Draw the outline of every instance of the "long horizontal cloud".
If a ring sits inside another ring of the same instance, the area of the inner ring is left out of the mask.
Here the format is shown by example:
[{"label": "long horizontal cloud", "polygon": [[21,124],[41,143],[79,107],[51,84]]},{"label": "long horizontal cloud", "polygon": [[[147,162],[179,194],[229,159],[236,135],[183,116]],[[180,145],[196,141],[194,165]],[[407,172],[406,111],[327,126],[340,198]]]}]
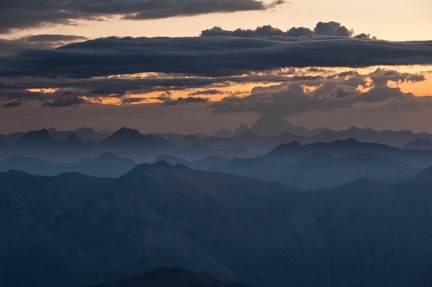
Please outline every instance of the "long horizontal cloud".
[{"label": "long horizontal cloud", "polygon": [[158,74],[141,78],[131,77],[109,77],[85,79],[26,77],[20,77],[2,78],[0,85],[0,95],[5,95],[9,94],[14,98],[12,91],[26,91],[25,94],[29,94],[28,89],[51,89],[74,90],[79,94],[85,95],[89,97],[100,96],[108,96],[115,95],[122,96],[127,93],[132,94],[141,93],[159,92],[201,88],[207,88],[203,91],[192,92],[189,96],[206,95],[219,95],[224,93],[220,90],[214,89],[207,90],[210,87],[214,88],[227,87],[233,84],[257,83],[263,82],[305,81],[317,78],[319,76],[297,76],[294,69],[289,69],[289,71],[267,71],[264,73],[252,73],[239,77],[232,77],[228,76],[220,77],[212,77],[186,76],[182,74]]},{"label": "long horizontal cloud", "polygon": [[104,98],[119,99],[123,104],[138,103],[144,101],[141,94],[156,92],[177,91],[188,90],[188,96],[196,97],[203,95],[211,96],[218,95],[229,94],[229,91],[224,91],[218,89],[222,87],[228,87],[233,84],[237,84],[269,82],[300,81],[316,80],[317,76],[299,76],[295,75],[295,69],[286,69],[275,71],[267,71],[264,73],[251,73],[237,77],[210,77],[190,76],[186,77],[182,74],[152,74],[141,77],[109,77],[85,79],[53,78],[29,77],[19,77],[3,78],[0,82],[0,102],[4,102],[21,101],[24,105],[27,101],[36,102],[44,105],[51,102],[56,98],[67,98],[73,95],[78,95],[90,99],[95,103],[100,102]]},{"label": "long horizontal cloud", "polygon": [[5,55],[15,54],[17,50],[32,49],[44,49],[53,48],[73,42],[87,40],[87,38],[81,36],[71,35],[49,34],[44,34],[40,35],[35,35],[27,36],[17,39],[12,40],[4,39],[0,39],[0,56]]},{"label": "long horizontal cloud", "polygon": [[203,14],[219,12],[228,12],[252,10],[263,10],[271,8],[284,2],[280,0],[270,3],[254,0],[106,0],[102,1],[86,0],[77,1],[61,0],[34,0],[30,1],[24,0],[0,1],[0,33],[5,33],[9,32],[13,29],[36,27],[47,23],[62,24],[71,24],[78,19],[102,19],[108,16],[118,15],[128,19],[150,19]]},{"label": "long horizontal cloud", "polygon": [[208,98],[196,97],[191,97],[191,96],[184,98],[185,97],[180,97],[176,99],[172,99],[172,95],[170,92],[166,92],[161,94],[157,97],[153,98],[154,100],[158,100],[162,105],[169,106],[181,104],[197,104],[206,103],[210,100]]},{"label": "long horizontal cloud", "polygon": [[51,101],[44,101],[41,106],[56,107],[67,107],[74,106],[85,103],[86,101],[83,99],[79,97],[75,96],[60,96],[62,97],[58,97]]},{"label": "long horizontal cloud", "polygon": [[203,0],[199,1],[195,0],[191,0],[173,1],[177,4],[173,5],[172,1],[160,0],[158,1],[148,1],[153,3],[145,5],[147,9],[142,9],[142,11],[125,16],[126,19],[146,19],[165,18],[175,16],[182,16],[204,14],[216,12],[229,12],[251,10],[263,10],[271,8],[277,5],[282,4],[286,1],[277,0],[269,4],[264,4],[263,1],[247,0],[240,1],[224,0]]},{"label": "long horizontal cloud", "polygon": [[295,40],[285,37],[249,38],[227,37],[163,38],[118,38],[110,37],[66,45],[55,49],[21,51],[14,55],[0,58],[0,77],[31,76],[84,78],[117,74],[129,74],[143,72],[183,73],[207,76],[219,76],[240,74],[250,71],[257,71],[285,67],[330,66],[344,66],[355,67],[377,65],[432,64],[432,41],[414,42],[393,42],[340,37],[315,38],[304,40]]}]

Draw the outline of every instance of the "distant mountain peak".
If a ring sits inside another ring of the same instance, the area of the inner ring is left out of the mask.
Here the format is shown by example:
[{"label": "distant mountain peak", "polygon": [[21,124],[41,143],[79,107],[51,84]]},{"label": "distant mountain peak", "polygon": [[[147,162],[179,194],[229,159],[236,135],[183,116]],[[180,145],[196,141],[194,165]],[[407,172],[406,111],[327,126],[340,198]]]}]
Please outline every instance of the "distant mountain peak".
[{"label": "distant mountain peak", "polygon": [[39,129],[41,130],[29,131],[24,135],[27,136],[39,137],[46,136],[50,136],[49,131],[46,129]]},{"label": "distant mountain peak", "polygon": [[276,147],[271,151],[270,150],[269,154],[278,154],[281,152],[283,153],[284,151],[289,150],[296,149],[303,146],[297,141],[295,140],[284,144],[282,144]]},{"label": "distant mountain peak", "polygon": [[336,143],[351,144],[355,144],[362,143],[357,140],[353,138],[347,138],[349,139],[340,140],[338,139],[332,142],[332,143]]},{"label": "distant mountain peak", "polygon": [[30,131],[28,132],[21,137],[16,144],[18,145],[27,144],[34,144],[47,143],[56,141],[50,134],[47,129],[40,129],[42,130]]},{"label": "distant mountain peak", "polygon": [[407,143],[402,146],[403,149],[415,149],[424,150],[428,150],[432,149],[432,141],[428,139],[416,138],[416,139]]},{"label": "distant mountain peak", "polygon": [[349,126],[351,127],[347,130],[350,131],[376,131],[374,130],[369,127],[361,128],[354,126]]},{"label": "distant mountain peak", "polygon": [[138,131],[139,130],[123,127],[112,134],[103,140],[101,143],[118,143],[122,142],[123,143],[127,141],[133,141],[141,138],[145,136]]},{"label": "distant mountain peak", "polygon": [[157,162],[153,164],[154,167],[159,168],[167,169],[171,169],[174,167],[167,162],[163,160],[158,162]]},{"label": "distant mountain peak", "polygon": [[130,128],[124,127],[121,128],[112,134],[113,135],[141,135],[141,134],[138,130]]},{"label": "distant mountain peak", "polygon": [[250,129],[246,124],[242,124],[231,134],[234,136],[236,136],[244,133],[251,130]]},{"label": "distant mountain peak", "polygon": [[255,122],[251,129],[255,133],[259,135],[266,136],[277,136],[282,134],[286,132],[295,135],[300,135],[304,136],[318,133],[322,130],[319,130],[312,131],[306,128],[298,126],[294,126],[285,119],[277,114],[271,113],[263,113],[259,119]]},{"label": "distant mountain peak", "polygon": [[69,144],[81,144],[83,143],[79,137],[74,134],[69,135],[66,139],[65,142]]},{"label": "distant mountain peak", "polygon": [[251,129],[254,133],[265,136],[278,135],[289,130],[294,127],[282,118],[274,114],[270,113],[263,113],[259,119],[254,123]]}]

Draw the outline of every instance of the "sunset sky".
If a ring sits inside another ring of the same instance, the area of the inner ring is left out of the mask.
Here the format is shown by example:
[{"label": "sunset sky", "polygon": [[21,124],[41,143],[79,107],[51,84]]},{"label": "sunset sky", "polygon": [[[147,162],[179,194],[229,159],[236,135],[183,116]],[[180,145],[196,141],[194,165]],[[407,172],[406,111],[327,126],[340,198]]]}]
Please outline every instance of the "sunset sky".
[{"label": "sunset sky", "polygon": [[0,134],[54,127],[63,131],[84,126],[112,130],[125,126],[145,132],[213,133],[223,128],[233,130],[241,124],[253,124],[262,114],[271,113],[287,120],[293,124],[313,128],[325,126],[335,129],[343,129],[351,126],[432,132],[432,54],[432,2],[428,0],[396,1],[312,1],[202,0],[83,0],[79,1],[59,0],[7,0],[0,3]]}]

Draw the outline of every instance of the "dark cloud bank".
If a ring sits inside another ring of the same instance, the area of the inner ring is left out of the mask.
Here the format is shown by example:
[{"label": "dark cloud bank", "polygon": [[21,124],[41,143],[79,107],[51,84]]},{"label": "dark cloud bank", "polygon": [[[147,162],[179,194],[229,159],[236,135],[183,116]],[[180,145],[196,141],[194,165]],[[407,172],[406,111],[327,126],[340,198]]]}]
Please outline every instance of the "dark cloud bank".
[{"label": "dark cloud bank", "polygon": [[186,16],[219,12],[229,12],[255,10],[265,10],[284,3],[284,1],[278,0],[268,5],[264,1],[250,0],[143,0],[82,0],[78,1],[60,0],[34,0],[30,1],[24,0],[6,0],[0,2],[0,33],[9,33],[14,29],[18,29],[36,27],[46,24],[73,24],[75,20],[81,19],[92,20],[100,20],[110,16],[119,15],[126,19],[136,19],[134,20],[165,18],[177,16]]},{"label": "dark cloud bank", "polygon": [[249,38],[217,36],[217,37],[171,38],[104,38],[62,46],[56,49],[26,50],[13,55],[0,58],[0,77],[27,76],[85,78],[118,74],[129,74],[143,72],[185,73],[206,76],[221,76],[241,74],[246,72],[288,67],[329,66],[360,67],[374,65],[391,65],[432,64],[432,41],[414,42],[395,42],[361,39],[346,37],[295,38],[278,36],[261,38]]}]

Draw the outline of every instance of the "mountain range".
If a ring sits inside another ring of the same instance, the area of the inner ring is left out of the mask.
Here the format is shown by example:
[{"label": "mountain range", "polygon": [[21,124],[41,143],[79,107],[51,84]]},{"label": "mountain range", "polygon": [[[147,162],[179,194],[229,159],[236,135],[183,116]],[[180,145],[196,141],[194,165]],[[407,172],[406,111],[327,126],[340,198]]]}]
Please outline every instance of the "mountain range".
[{"label": "mountain range", "polygon": [[362,179],[334,188],[303,192],[275,182],[267,183],[239,176],[194,170],[180,164],[172,166],[163,161],[152,165],[140,164],[119,178],[97,178],[74,173],[63,174],[53,177],[37,176],[15,171],[0,174],[0,244],[0,286],[83,286],[116,280],[151,270],[159,266],[169,266],[206,272],[226,281],[241,281],[258,286],[406,286],[430,268],[432,255],[432,208],[432,168],[425,169],[412,178],[398,183],[381,183],[368,179]]},{"label": "mountain range", "polygon": [[[122,128],[114,132],[102,131],[97,132],[90,128],[80,128],[74,131],[59,131],[52,129],[15,133],[7,135],[0,135],[0,161],[13,157],[30,157],[54,163],[75,163],[82,159],[96,157],[105,152],[113,153],[123,158],[129,158],[140,163],[154,161],[159,155],[169,155],[192,161],[203,159],[207,156],[220,156],[228,158],[249,158],[266,154],[278,147],[285,144],[296,142],[304,146],[321,143],[348,142],[352,140],[364,143],[378,144],[401,149],[415,153],[419,150],[427,151],[432,149],[432,134],[422,133],[414,133],[410,131],[376,131],[369,128],[362,129],[353,127],[347,130],[335,131],[327,129],[310,130],[300,127],[295,127],[285,120],[272,115],[264,115],[250,128],[243,124],[233,133],[228,131],[217,133],[212,136],[199,134],[195,135],[167,134],[142,134],[134,129]],[[410,162],[405,162],[416,167],[423,168],[430,165],[430,161],[417,165]],[[380,155],[392,157],[390,153]],[[365,151],[357,151],[357,153],[370,153]],[[264,134],[261,130],[268,131]],[[402,161],[402,158],[394,158]],[[273,130],[271,126],[279,131]]]},{"label": "mountain range", "polygon": [[[417,174],[420,170],[432,165],[432,150],[400,148],[378,143],[360,142],[353,139],[303,144],[296,141],[290,141],[279,145],[265,154],[257,154],[252,152],[243,144],[247,142],[258,142],[264,139],[271,141],[276,138],[267,138],[248,132],[230,139],[233,145],[220,144],[228,139],[192,136],[183,137],[183,143],[178,148],[179,135],[172,135],[167,139],[154,135],[144,135],[133,129],[122,128],[97,144],[92,139],[85,143],[75,135],[68,135],[65,140],[59,140],[50,135],[49,130],[43,130],[25,133],[14,145],[0,147],[0,154],[3,158],[0,162],[0,171],[7,171],[12,169],[24,171],[34,174],[51,176],[67,172],[78,172],[92,176],[117,177],[127,172],[140,163],[164,160],[173,164],[181,163],[193,168],[208,171],[215,171],[244,176],[264,181],[276,181],[303,190],[333,187],[363,178],[367,178],[387,183],[393,183],[403,181]],[[292,140],[291,136],[284,134],[277,139]],[[197,140],[207,141],[208,145],[201,143],[191,143]]]}]

